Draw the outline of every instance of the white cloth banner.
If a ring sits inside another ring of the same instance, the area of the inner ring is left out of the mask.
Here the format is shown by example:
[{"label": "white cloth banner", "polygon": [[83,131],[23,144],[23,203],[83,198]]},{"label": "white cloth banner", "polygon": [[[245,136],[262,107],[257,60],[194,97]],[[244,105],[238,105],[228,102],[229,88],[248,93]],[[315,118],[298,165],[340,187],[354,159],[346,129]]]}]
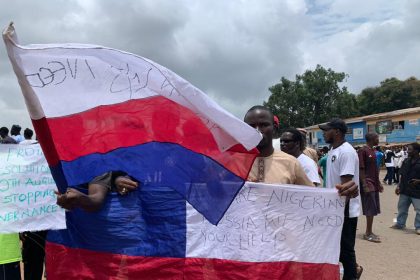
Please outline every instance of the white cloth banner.
[{"label": "white cloth banner", "polygon": [[345,198],[339,197],[335,189],[324,189],[290,185],[275,185],[247,182],[235,199],[217,226],[211,224],[191,207],[187,204],[187,257],[198,257],[253,262],[269,262],[290,261],[310,263],[321,263],[338,264],[339,259],[341,232],[344,219]]},{"label": "white cloth banner", "polygon": [[0,233],[4,233],[30,231],[36,231],[48,229],[62,229],[66,227],[65,222],[65,211],[56,204],[56,196],[54,192],[57,188],[51,174],[41,148],[39,144],[29,145],[12,145],[0,144]]}]

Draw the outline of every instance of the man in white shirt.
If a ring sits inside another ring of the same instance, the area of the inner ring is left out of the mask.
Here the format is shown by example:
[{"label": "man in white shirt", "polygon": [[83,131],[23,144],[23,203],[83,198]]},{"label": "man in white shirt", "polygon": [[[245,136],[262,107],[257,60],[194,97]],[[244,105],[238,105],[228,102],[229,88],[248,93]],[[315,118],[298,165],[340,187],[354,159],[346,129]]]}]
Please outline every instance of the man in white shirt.
[{"label": "man in white shirt", "polygon": [[304,147],[303,154],[305,154],[306,155],[317,163],[319,159],[318,156],[318,154],[316,150],[312,148],[307,146],[306,140],[307,130],[303,128],[297,128],[297,129],[301,134],[303,138],[305,149]]},{"label": "man in white shirt", "polygon": [[24,138],[21,134],[20,136],[21,127],[18,125],[12,125],[10,132],[11,133],[11,137],[18,143],[19,143],[24,140]]},{"label": "man in white shirt", "polygon": [[399,171],[402,165],[402,163],[404,160],[404,153],[401,148],[397,148],[395,152],[394,151],[395,156],[394,161],[394,177],[393,179],[396,184],[400,183],[399,182]]},{"label": "man in white shirt", "polygon": [[[327,169],[326,188],[334,188],[336,185],[345,183],[351,180],[359,183],[359,161],[357,153],[351,145],[345,141],[345,135],[347,130],[347,126],[343,120],[336,118],[325,124],[319,126],[323,131],[325,142],[332,145],[332,147],[328,154],[327,165]],[[360,213],[360,197],[355,197],[346,201],[345,214],[341,239],[340,249],[340,261],[342,262],[344,270],[343,280],[352,279],[359,279],[363,269],[362,267],[357,265],[356,260],[355,250],[354,250],[358,217]]]},{"label": "man in white shirt", "polygon": [[390,185],[391,185],[394,178],[395,167],[394,162],[395,155],[393,151],[388,148],[387,149],[384,154],[384,160],[387,171],[386,175],[383,181],[384,181],[384,184],[387,180],[389,186]]},{"label": "man in white shirt", "polygon": [[23,145],[29,145],[38,143],[38,141],[32,139],[33,133],[33,131],[31,129],[27,128],[24,130],[24,134],[25,140],[22,141],[18,144]]},{"label": "man in white shirt", "polygon": [[320,179],[318,173],[318,169],[317,165],[314,160],[309,157],[302,152],[305,148],[305,143],[302,135],[297,129],[293,128],[289,128],[284,131],[281,136],[280,141],[281,150],[286,153],[293,156],[298,160],[304,171],[307,176],[315,186],[320,185]]}]

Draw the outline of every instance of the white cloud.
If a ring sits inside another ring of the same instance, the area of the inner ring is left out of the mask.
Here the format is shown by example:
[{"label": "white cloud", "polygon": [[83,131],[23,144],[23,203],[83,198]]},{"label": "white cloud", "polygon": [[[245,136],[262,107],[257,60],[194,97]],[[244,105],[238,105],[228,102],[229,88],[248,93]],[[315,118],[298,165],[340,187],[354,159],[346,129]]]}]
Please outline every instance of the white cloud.
[{"label": "white cloud", "polygon": [[[304,44],[306,48],[304,68],[314,67],[318,63],[338,71],[343,71],[349,74],[348,85],[351,91],[358,93],[365,87],[378,85],[380,81],[390,77],[396,77],[403,79],[413,76],[420,77],[420,69],[416,66],[419,62],[418,53],[420,49],[420,42],[418,35],[418,18],[413,15],[415,11],[413,5],[418,5],[419,1],[408,1],[377,1],[337,1],[331,2],[331,6],[321,15],[317,14],[312,24],[322,24],[320,33],[327,36],[307,38]],[[319,23],[320,16],[325,16],[329,20]],[[357,23],[357,18],[364,18],[363,22]],[[327,27],[332,29],[326,33]],[[335,15],[335,19],[330,15]]]},{"label": "white cloud", "polygon": [[[261,103],[269,97],[268,87],[279,81],[282,76],[293,79],[295,75],[318,64],[350,74],[346,85],[356,93],[366,86],[376,85],[383,79],[393,76],[404,78],[419,74],[420,20],[416,13],[420,8],[420,1],[375,0],[369,1],[320,0],[248,1],[243,0],[219,1],[202,0],[198,1],[179,0],[171,1],[157,0],[139,1],[59,0],[29,1],[17,0],[4,5],[0,11],[0,26],[4,27],[13,19],[22,44],[72,42],[97,44],[121,49],[147,57],[169,68],[206,92],[224,107],[240,118],[250,106]],[[30,126],[30,121],[4,49],[0,47],[0,105],[2,116],[0,126],[18,123],[24,126]]]}]

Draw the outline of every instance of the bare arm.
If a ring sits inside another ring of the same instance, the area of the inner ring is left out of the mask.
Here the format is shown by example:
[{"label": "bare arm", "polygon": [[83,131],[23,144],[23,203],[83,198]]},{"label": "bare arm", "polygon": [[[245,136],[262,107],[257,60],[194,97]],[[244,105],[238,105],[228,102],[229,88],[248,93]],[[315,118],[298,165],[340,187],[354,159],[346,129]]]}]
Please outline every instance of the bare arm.
[{"label": "bare arm", "polygon": [[66,192],[62,194],[56,191],[57,199],[57,204],[63,208],[69,210],[76,208],[81,208],[86,211],[91,212],[100,210],[104,200],[109,190],[104,186],[97,184],[90,184],[88,188],[88,194],[85,194],[73,188],[69,188]]},{"label": "bare arm", "polygon": [[346,183],[351,181],[353,179],[353,175],[342,175],[344,176],[340,176],[341,182],[342,185]]},{"label": "bare arm", "polygon": [[361,187],[361,189],[362,187],[364,192],[369,192],[369,188],[367,188],[366,179],[366,177],[365,168],[360,167],[359,172],[360,180],[362,184]]},{"label": "bare arm", "polygon": [[341,183],[340,185],[336,185],[336,187],[340,196],[347,196],[353,198],[357,197],[359,194],[359,189],[358,184],[357,184],[352,180],[353,176],[354,175],[343,175],[345,176],[341,176]]}]

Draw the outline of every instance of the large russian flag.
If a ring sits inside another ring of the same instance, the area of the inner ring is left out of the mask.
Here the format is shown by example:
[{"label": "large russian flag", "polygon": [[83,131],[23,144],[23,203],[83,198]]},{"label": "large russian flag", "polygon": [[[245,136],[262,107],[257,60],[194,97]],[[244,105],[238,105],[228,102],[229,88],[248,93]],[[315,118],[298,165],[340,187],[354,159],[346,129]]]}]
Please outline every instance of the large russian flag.
[{"label": "large russian flag", "polygon": [[8,53],[21,88],[40,143],[59,189],[64,192],[67,187],[87,183],[97,176],[109,171],[123,171],[142,183],[173,188],[210,221],[215,224],[219,221],[246,179],[257,153],[254,148],[262,138],[259,133],[220,107],[199,90],[171,71],[145,58],[117,50],[98,46],[72,44],[19,46],[12,24],[2,33]]}]

